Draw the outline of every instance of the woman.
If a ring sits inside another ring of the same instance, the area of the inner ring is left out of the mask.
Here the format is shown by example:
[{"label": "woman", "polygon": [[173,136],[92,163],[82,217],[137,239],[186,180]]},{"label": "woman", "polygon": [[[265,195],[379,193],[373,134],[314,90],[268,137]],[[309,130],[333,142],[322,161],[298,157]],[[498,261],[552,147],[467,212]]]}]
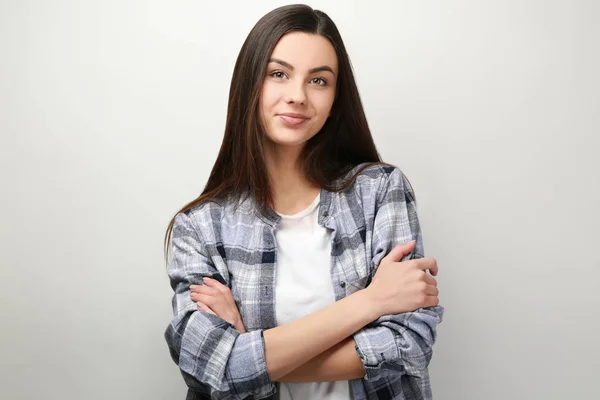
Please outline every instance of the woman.
[{"label": "woman", "polygon": [[171,353],[189,387],[188,399],[274,399],[428,399],[432,397],[427,369],[443,309],[438,303],[436,260],[423,257],[423,247],[412,187],[399,169],[381,162],[367,124],[344,44],[335,25],[327,15],[302,4],[277,8],[263,17],[250,32],[238,56],[232,79],[223,144],[202,195],[181,209],[170,223],[165,240],[166,250],[171,242],[173,259],[168,271],[172,286],[174,318],[164,333]]}]

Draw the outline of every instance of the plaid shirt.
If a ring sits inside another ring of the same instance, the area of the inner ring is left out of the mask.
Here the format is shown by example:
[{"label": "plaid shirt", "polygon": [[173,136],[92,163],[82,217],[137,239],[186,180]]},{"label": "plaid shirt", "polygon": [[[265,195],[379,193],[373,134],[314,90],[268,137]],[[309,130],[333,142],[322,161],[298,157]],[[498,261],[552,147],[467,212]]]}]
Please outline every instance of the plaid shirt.
[{"label": "plaid shirt", "polygon": [[[278,383],[270,381],[266,366],[263,331],[276,326],[274,290],[276,267],[276,251],[275,230],[280,218],[272,209],[262,214],[250,198],[236,205],[228,204],[206,203],[176,217],[172,241],[173,262],[169,267],[168,273],[174,293],[172,305],[174,317],[164,333],[171,355],[178,366],[189,389],[187,399],[277,399]],[[423,257],[423,245],[413,191],[399,168],[376,165],[363,170],[349,189],[338,193],[321,190],[318,223],[332,230],[332,280],[336,301],[368,285],[380,261],[396,245],[417,239],[415,250],[406,259]],[[438,306],[395,315],[384,315],[353,334],[357,352],[367,373],[365,377],[351,381],[354,399],[432,399],[428,368],[436,335],[436,325],[442,321],[443,307]],[[230,324],[217,316],[199,311],[190,297],[189,284],[201,284],[205,275],[219,280],[231,289],[247,331],[241,334]],[[349,173],[354,174],[360,165]]]}]

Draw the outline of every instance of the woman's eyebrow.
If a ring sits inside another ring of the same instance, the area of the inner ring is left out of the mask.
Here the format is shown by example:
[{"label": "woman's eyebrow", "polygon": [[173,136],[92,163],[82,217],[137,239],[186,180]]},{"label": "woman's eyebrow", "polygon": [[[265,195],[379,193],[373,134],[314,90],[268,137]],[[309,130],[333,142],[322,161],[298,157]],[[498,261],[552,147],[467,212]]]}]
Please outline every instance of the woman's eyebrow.
[{"label": "woman's eyebrow", "polygon": [[[330,67],[326,65],[323,65],[318,67],[312,68],[308,71],[309,73],[310,74],[323,71],[328,71],[335,75],[335,74],[331,67]],[[274,58],[270,58],[268,62],[272,62],[277,63],[291,70],[295,70],[293,66],[287,62],[279,59]]]}]

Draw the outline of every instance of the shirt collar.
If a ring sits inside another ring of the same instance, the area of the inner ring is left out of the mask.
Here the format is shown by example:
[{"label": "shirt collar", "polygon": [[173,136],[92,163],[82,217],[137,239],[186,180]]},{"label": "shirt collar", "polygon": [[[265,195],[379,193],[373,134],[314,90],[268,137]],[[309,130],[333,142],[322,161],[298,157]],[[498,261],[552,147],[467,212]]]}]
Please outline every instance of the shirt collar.
[{"label": "shirt collar", "polygon": [[[331,227],[330,224],[332,217],[332,211],[331,209],[333,193],[321,187],[320,192],[320,199],[318,219],[319,224],[326,227]],[[271,207],[267,207],[264,211],[260,209],[254,198],[251,198],[253,207],[257,216],[268,225],[273,227],[279,224],[281,220],[281,216],[274,211]]]}]

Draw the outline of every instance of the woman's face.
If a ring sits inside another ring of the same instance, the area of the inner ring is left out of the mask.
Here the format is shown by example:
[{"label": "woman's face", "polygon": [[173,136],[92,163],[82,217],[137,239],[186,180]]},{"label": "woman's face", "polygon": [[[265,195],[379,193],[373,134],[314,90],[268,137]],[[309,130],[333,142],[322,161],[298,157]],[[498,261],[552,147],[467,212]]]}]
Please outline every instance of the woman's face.
[{"label": "woman's face", "polygon": [[293,32],[283,36],[274,49],[265,72],[266,76],[261,91],[259,112],[266,130],[267,139],[278,146],[295,147],[302,148],[306,142],[319,132],[329,116],[335,97],[338,66],[336,53],[330,42],[322,36],[300,32]]}]

